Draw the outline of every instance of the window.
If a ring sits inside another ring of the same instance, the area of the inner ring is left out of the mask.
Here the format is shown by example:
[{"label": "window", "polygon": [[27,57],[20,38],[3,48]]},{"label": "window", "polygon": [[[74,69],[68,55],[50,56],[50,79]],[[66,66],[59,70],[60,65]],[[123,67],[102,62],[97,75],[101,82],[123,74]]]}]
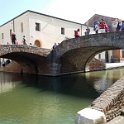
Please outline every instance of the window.
[{"label": "window", "polygon": [[21,21],[21,32],[23,32],[23,23]]},{"label": "window", "polygon": [[2,33],[2,39],[4,39],[4,33]]},{"label": "window", "polygon": [[35,29],[36,31],[40,31],[40,23],[35,23]]},{"label": "window", "polygon": [[65,33],[65,29],[63,28],[61,28],[61,34],[64,35]]}]

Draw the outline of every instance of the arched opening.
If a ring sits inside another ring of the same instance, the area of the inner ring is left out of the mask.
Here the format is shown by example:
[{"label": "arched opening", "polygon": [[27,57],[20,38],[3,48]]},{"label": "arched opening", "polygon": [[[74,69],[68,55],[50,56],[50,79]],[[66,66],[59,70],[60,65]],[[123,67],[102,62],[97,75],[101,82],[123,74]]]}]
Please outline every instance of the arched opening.
[{"label": "arched opening", "polygon": [[39,40],[35,40],[34,45],[38,47],[41,47],[41,42]]}]

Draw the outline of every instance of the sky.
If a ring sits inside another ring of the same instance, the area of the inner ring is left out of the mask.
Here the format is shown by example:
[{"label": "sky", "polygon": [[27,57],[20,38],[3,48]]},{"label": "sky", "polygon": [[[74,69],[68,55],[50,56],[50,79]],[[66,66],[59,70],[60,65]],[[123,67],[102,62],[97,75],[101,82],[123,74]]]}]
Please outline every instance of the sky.
[{"label": "sky", "polygon": [[123,6],[124,1],[122,0],[105,0],[101,1],[97,0],[0,0],[0,25],[1,25],[15,17],[27,10],[30,10],[53,16],[68,20],[78,22],[83,24],[95,14],[98,14],[111,17],[122,19],[124,19],[124,15]]}]

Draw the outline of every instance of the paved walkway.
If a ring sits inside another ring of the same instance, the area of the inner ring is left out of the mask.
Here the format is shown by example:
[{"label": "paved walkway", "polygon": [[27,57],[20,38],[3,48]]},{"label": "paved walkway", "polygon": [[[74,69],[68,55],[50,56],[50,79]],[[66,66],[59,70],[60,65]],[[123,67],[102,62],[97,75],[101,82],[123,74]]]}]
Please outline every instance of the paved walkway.
[{"label": "paved walkway", "polygon": [[124,116],[118,116],[112,120],[106,124],[124,124]]},{"label": "paved walkway", "polygon": [[106,63],[106,69],[116,68],[119,67],[124,67],[124,62],[122,63]]}]

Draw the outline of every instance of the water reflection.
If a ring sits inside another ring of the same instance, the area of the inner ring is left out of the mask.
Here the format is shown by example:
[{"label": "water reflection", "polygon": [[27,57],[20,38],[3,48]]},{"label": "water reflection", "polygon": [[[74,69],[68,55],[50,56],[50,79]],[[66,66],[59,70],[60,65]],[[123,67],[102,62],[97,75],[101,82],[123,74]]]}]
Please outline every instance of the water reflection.
[{"label": "water reflection", "polygon": [[[11,76],[13,75],[9,73],[5,73],[7,74],[1,72],[0,75],[0,93],[8,92],[9,91],[15,88],[16,86],[20,81],[20,79],[18,78],[15,77],[17,76]],[[15,75],[16,75],[16,74],[15,73]]]},{"label": "water reflection", "polygon": [[[97,92],[102,92],[112,85],[115,81],[121,78],[124,74],[124,69],[122,68],[120,69],[116,69],[103,71],[91,72],[84,73],[71,75],[62,76],[54,77],[41,76],[29,75],[23,75],[23,77],[21,77],[17,74],[5,73],[0,73],[0,93],[5,92],[12,89],[16,87],[16,85],[20,83],[21,79],[23,84],[27,87],[32,87],[37,88],[42,91],[45,90],[54,91],[52,92],[60,93],[77,96],[80,97],[92,97],[90,94],[94,93],[95,98],[98,94]],[[89,93],[86,93],[87,92]]]},{"label": "water reflection", "polygon": [[119,69],[107,70],[103,71],[93,72],[87,73],[85,74],[87,79],[90,80],[92,79],[93,83],[92,81],[93,86],[96,90],[97,92],[101,93],[111,86],[111,85],[123,76],[124,76],[124,68],[119,68],[121,69],[117,68]]},{"label": "water reflection", "polygon": [[[98,96],[98,95],[104,91],[109,87],[116,81],[121,78],[124,74],[124,69],[122,68],[120,69],[106,70],[102,71],[90,72],[78,74],[70,75],[61,76],[55,77],[39,76],[27,75],[29,76],[24,75],[23,78],[23,82],[26,86],[31,87],[36,87],[40,90],[47,90],[55,92],[60,93],[81,97],[87,97],[94,98]],[[31,82],[29,81],[31,78]]]},{"label": "water reflection", "polygon": [[[23,82],[26,86],[31,87],[35,87],[42,91],[52,91],[52,92],[64,94],[69,95],[80,97],[92,98],[96,98],[99,94],[96,91],[92,86],[93,85],[88,85],[87,83],[87,79],[86,79],[85,75],[80,76],[79,74],[75,75],[64,76],[56,77],[45,77],[41,76],[37,77],[32,75],[29,75],[32,77],[27,76],[23,76]],[[32,81],[31,82],[28,80],[32,79]],[[89,81],[88,81],[89,84],[91,82]],[[37,79],[37,83],[36,81]]]},{"label": "water reflection", "polygon": [[71,75],[62,76],[54,77],[41,76],[29,75],[25,75],[21,76],[17,74],[4,73],[0,73],[0,111],[1,109],[0,116],[0,124],[74,124],[75,118],[77,112],[85,107],[86,107],[107,88],[111,86],[114,82],[124,75],[124,70],[123,68],[121,69],[112,70],[104,71],[100,71],[87,73],[83,73]]}]

